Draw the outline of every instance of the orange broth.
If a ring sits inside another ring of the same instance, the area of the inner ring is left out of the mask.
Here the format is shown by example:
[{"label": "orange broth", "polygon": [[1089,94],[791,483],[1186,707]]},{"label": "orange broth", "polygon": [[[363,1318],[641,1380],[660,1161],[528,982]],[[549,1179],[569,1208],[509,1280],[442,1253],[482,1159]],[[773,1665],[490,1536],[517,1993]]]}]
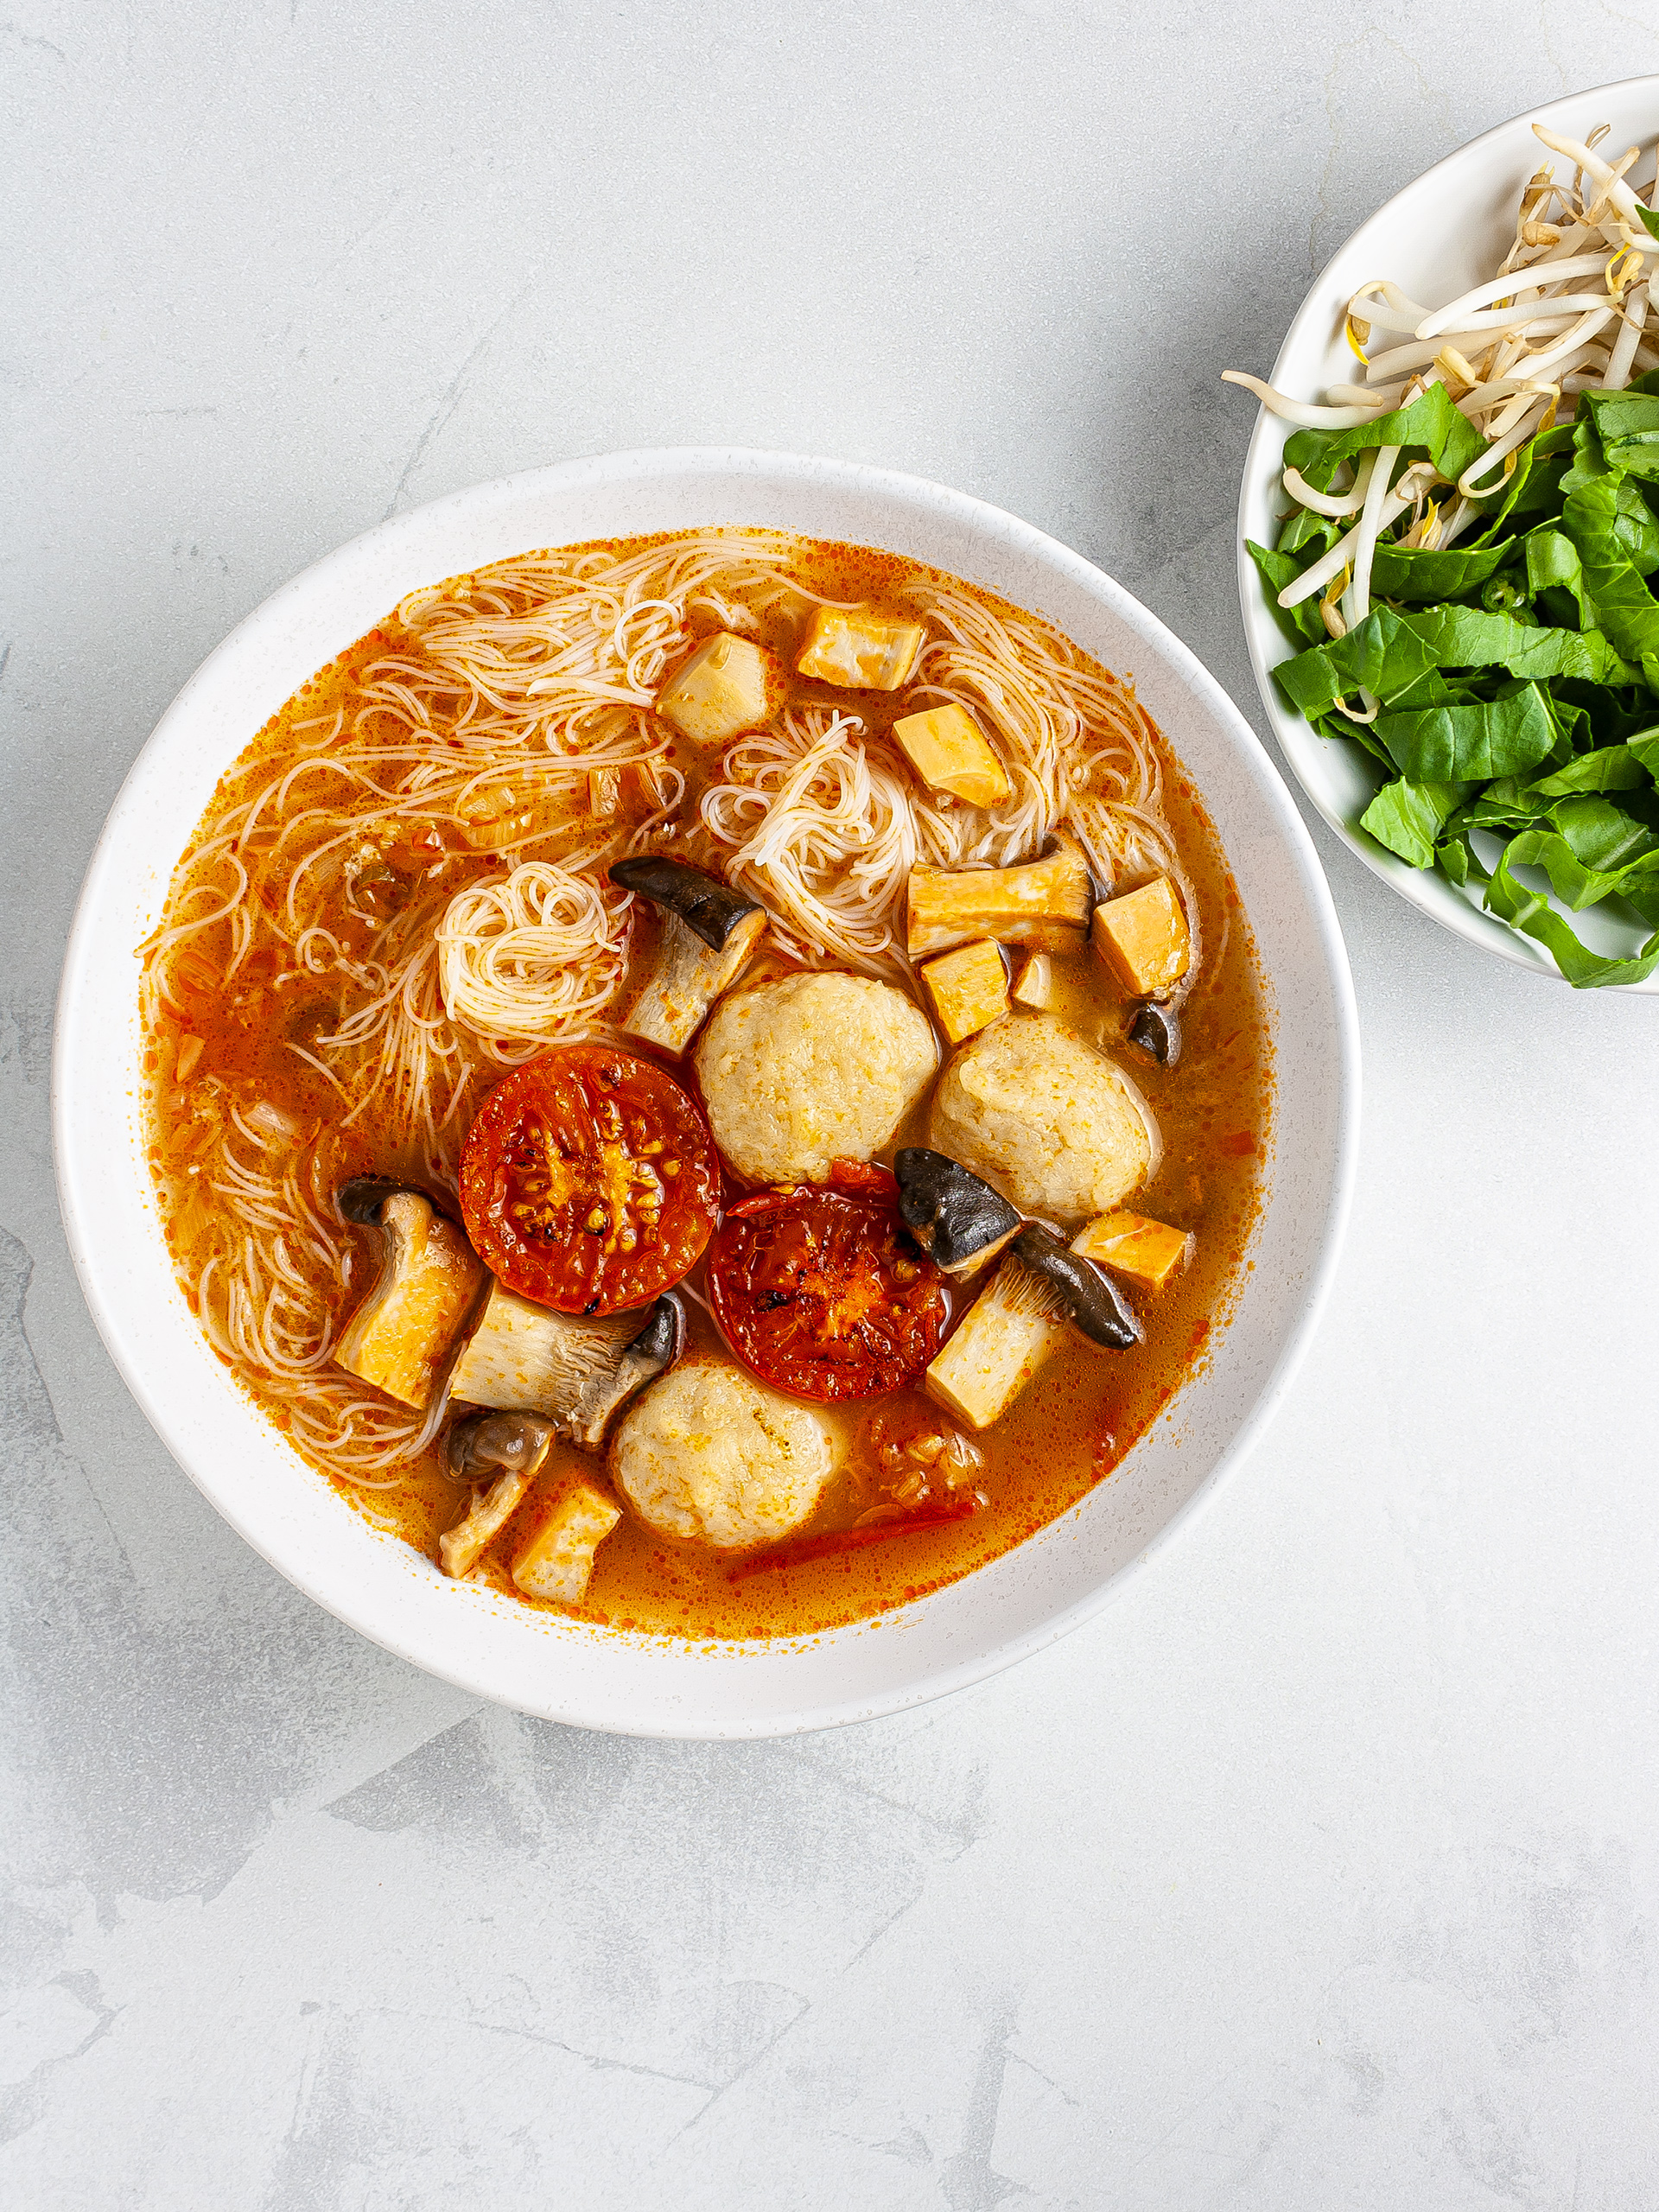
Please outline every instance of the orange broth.
[{"label": "orange broth", "polygon": [[[1179,763],[1165,752],[1164,811],[1198,896],[1203,965],[1183,1014],[1184,1047],[1177,1067],[1164,1071],[1122,1042],[1134,1010],[1090,952],[1054,957],[1058,1014],[1122,1062],[1153,1106],[1165,1143],[1158,1174],[1128,1205],[1197,1236],[1193,1263],[1160,1294],[1132,1291],[1147,1340],[1125,1354],[1098,1350],[1074,1334],[995,1426],[974,1438],[986,1456],[973,1481],[983,1510],[896,1534],[853,1525],[877,1496],[876,1442],[883,1436],[951,1423],[915,1387],[866,1404],[819,1408],[846,1439],[846,1457],[806,1531],[773,1554],[739,1559],[658,1538],[627,1513],[600,1549],[586,1600],[578,1615],[622,1628],[702,1639],[794,1636],[882,1612],[969,1573],[1030,1535],[1111,1475],[1137,1438],[1200,1368],[1240,1289],[1265,1175],[1272,1121],[1272,1043],[1254,941],[1215,828]],[[340,1109],[326,1080],[287,1048],[324,994],[270,946],[257,948],[229,993],[191,1001],[185,1018],[164,1012],[149,1038],[149,1148],[173,1257],[188,1289],[193,1274],[185,1192],[190,1089],[171,1079],[185,1030],[203,1039],[201,1065],[248,1100],[267,1099],[330,1142],[339,1179],[352,1173],[416,1173],[367,1115],[349,1133],[330,1129]],[[343,1498],[384,1533],[435,1557],[437,1535],[464,1512],[468,1492],[444,1473],[440,1439],[393,1488],[365,1491],[330,1474]],[[394,617],[358,642],[295,695],[242,755],[280,766],[296,721],[351,706],[360,671],[406,641]],[[860,547],[801,543],[791,549],[796,574],[827,596],[880,604],[896,580],[926,573],[919,564]],[[906,709],[904,693],[851,692],[793,679],[793,695],[857,713],[875,738]],[[510,1578],[512,1558],[535,1515],[533,1497],[485,1554],[477,1578],[524,1605]],[[503,868],[498,853],[450,854],[431,869],[449,892]],[[688,1299],[689,1357],[728,1357],[702,1306]],[[238,1363],[238,1380],[279,1429],[290,1426],[282,1400]],[[678,743],[672,758],[690,779],[680,816],[693,817],[708,767]],[[572,1467],[600,1472],[593,1457],[556,1446],[543,1483]],[[367,1231],[340,1228],[363,1248],[354,1282],[372,1282],[378,1257]],[[792,620],[780,613],[760,639],[792,659]],[[885,1152],[925,1139],[926,1102]],[[231,802],[228,777],[203,816],[199,842]],[[994,595],[951,580],[995,612],[1014,612]],[[637,923],[633,957],[649,952],[652,929]],[[558,830],[517,855],[558,852]],[[660,541],[628,540],[592,550],[626,553]],[[683,1077],[690,1065],[658,1056]]]}]

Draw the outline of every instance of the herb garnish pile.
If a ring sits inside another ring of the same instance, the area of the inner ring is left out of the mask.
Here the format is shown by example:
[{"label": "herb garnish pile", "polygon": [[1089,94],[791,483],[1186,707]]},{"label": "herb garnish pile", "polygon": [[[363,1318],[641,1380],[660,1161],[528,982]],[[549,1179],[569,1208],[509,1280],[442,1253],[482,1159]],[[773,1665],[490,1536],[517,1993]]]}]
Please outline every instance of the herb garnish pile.
[{"label": "herb garnish pile", "polygon": [[[1277,619],[1298,651],[1274,671],[1281,692],[1320,734],[1368,747],[1385,779],[1361,818],[1363,829],[1408,864],[1479,888],[1486,909],[1547,948],[1567,979],[1578,987],[1637,982],[1659,966],[1659,370],[1625,381],[1631,366],[1653,359],[1646,298],[1659,221],[1621,182],[1636,149],[1611,168],[1585,146],[1549,139],[1581,159],[1570,192],[1541,170],[1525,188],[1507,274],[1433,316],[1387,284],[1355,296],[1348,330],[1371,383],[1333,388],[1325,407],[1303,405],[1243,377],[1275,411],[1301,423],[1284,447],[1285,486],[1297,502],[1272,547],[1249,544]],[[1571,915],[1597,906],[1644,925],[1648,940],[1633,958],[1603,957],[1535,884],[1546,880]],[[1382,327],[1421,340],[1366,360],[1374,304]],[[1605,288],[1586,296],[1584,270],[1601,264]]]}]

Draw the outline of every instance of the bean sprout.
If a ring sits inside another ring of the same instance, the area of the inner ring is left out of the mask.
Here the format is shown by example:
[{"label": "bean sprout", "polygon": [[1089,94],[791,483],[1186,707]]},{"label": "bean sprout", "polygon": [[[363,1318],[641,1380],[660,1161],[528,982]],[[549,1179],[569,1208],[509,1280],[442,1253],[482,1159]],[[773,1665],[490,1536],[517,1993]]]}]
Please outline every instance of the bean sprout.
[{"label": "bean sprout", "polygon": [[[1650,265],[1659,261],[1659,241],[1646,231],[1643,203],[1624,179],[1639,156],[1634,147],[1611,163],[1586,143],[1533,125],[1540,142],[1575,165],[1572,182],[1562,183],[1544,166],[1522,188],[1511,243],[1497,272],[1436,309],[1420,304],[1387,278],[1364,283],[1349,299],[1346,327],[1363,382],[1332,384],[1320,404],[1281,392],[1253,376],[1229,370],[1223,378],[1252,391],[1268,411],[1296,427],[1329,431],[1357,429],[1409,402],[1413,391],[1440,385],[1485,441],[1482,453],[1461,472],[1452,500],[1447,479],[1421,461],[1389,492],[1382,458],[1363,457],[1347,491],[1323,491],[1292,466],[1282,470],[1283,489],[1298,505],[1327,519],[1360,518],[1332,548],[1278,594],[1280,606],[1291,608],[1351,570],[1343,620],[1349,628],[1369,609],[1370,564],[1378,538],[1414,507],[1407,542],[1442,550],[1477,518],[1478,505],[1500,491],[1517,451],[1548,423],[1565,390],[1624,390],[1633,373],[1659,365],[1659,353],[1647,338]],[[1648,198],[1659,200],[1659,164]],[[1408,341],[1373,345],[1379,333]],[[1438,510],[1428,522],[1424,499]]]}]

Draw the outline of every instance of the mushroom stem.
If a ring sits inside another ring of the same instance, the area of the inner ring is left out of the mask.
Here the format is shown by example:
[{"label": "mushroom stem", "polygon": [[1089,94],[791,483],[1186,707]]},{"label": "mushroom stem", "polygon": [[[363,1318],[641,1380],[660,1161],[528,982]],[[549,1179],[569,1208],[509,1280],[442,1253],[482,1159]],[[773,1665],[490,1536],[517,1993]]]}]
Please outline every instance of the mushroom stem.
[{"label": "mushroom stem", "polygon": [[551,1425],[531,1414],[485,1414],[457,1425],[449,1434],[447,1459],[455,1478],[479,1485],[463,1518],[439,1538],[439,1556],[444,1572],[457,1580],[471,1574],[484,1550],[518,1508],[541,1468],[555,1439]]},{"label": "mushroom stem", "polygon": [[676,1052],[683,1051],[718,998],[735,980],[752,956],[767,926],[767,915],[756,901],[690,864],[658,855],[643,855],[619,861],[609,871],[612,882],[651,899],[660,913],[660,936],[652,967],[620,1025],[626,1033]]},{"label": "mushroom stem", "polygon": [[430,1405],[445,1362],[476,1297],[484,1272],[462,1230],[436,1210],[425,1192],[384,1179],[359,1178],[347,1182],[336,1195],[343,1218],[381,1230],[383,1245],[381,1272],[342,1333],[334,1353],[334,1363],[404,1404],[420,1409]]},{"label": "mushroom stem", "polygon": [[556,1313],[516,1295],[493,1282],[480,1323],[457,1361],[450,1382],[454,1398],[509,1413],[540,1415],[558,1433],[588,1451],[601,1450],[609,1424],[626,1401],[677,1358],[683,1343],[683,1316],[677,1300],[671,1294],[658,1300],[643,1319],[639,1313],[591,1319]]}]

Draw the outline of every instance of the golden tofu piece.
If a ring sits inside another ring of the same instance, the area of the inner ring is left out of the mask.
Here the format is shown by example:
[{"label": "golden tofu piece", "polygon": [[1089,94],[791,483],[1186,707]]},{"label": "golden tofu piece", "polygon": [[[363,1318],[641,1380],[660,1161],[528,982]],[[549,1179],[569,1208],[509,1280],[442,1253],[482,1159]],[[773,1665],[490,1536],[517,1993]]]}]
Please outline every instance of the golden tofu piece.
[{"label": "golden tofu piece", "polygon": [[1008,1012],[1007,975],[1001,949],[993,939],[984,938],[925,963],[919,971],[941,1027],[950,1044],[957,1045]]},{"label": "golden tofu piece", "polygon": [[388,1198],[380,1209],[383,1255],[380,1275],[361,1302],[334,1347],[334,1363],[405,1405],[420,1410],[429,1404],[447,1357],[483,1280],[484,1270],[461,1228],[442,1217],[419,1192],[404,1190]]},{"label": "golden tofu piece", "polygon": [[1027,956],[1020,968],[1011,995],[1016,1005],[1032,1011],[1045,1012],[1052,1008],[1056,996],[1051,956],[1046,952],[1034,951]]},{"label": "golden tofu piece", "polygon": [[1093,904],[1093,884],[1082,849],[1072,840],[1061,838],[1052,853],[1039,860],[1003,868],[947,871],[922,867],[912,868],[907,889],[907,950],[915,959],[984,935],[1003,943],[1037,943],[1052,950],[1080,941]]},{"label": "golden tofu piece", "polygon": [[512,1581],[526,1596],[569,1605],[579,1604],[584,1595],[592,1573],[596,1549],[620,1520],[621,1510],[609,1492],[580,1474],[557,1483],[537,1530],[518,1554],[512,1567]]},{"label": "golden tofu piece", "polygon": [[999,805],[1008,798],[1011,786],[1006,772],[974,718],[961,705],[952,703],[899,719],[893,725],[893,735],[921,779],[931,787],[948,791],[968,804],[983,808]]},{"label": "golden tofu piece", "polygon": [[751,641],[722,631],[708,639],[690,656],[656,696],[656,712],[685,736],[704,746],[721,746],[739,734],[755,728],[766,719],[776,690],[768,656]]},{"label": "golden tofu piece", "polygon": [[1197,1239],[1191,1234],[1126,1211],[1117,1211],[1096,1219],[1072,1241],[1072,1250],[1144,1288],[1157,1291],[1189,1263]]},{"label": "golden tofu piece", "polygon": [[1103,901],[1093,911],[1092,936],[1096,951],[1126,991],[1135,995],[1154,995],[1169,989],[1185,975],[1191,957],[1191,939],[1184,908],[1171,879],[1162,874],[1151,882],[1121,897]]},{"label": "golden tofu piece", "polygon": [[847,609],[818,607],[796,666],[800,675],[845,688],[895,690],[908,680],[922,645],[925,632],[921,623],[880,616],[868,608]]}]

